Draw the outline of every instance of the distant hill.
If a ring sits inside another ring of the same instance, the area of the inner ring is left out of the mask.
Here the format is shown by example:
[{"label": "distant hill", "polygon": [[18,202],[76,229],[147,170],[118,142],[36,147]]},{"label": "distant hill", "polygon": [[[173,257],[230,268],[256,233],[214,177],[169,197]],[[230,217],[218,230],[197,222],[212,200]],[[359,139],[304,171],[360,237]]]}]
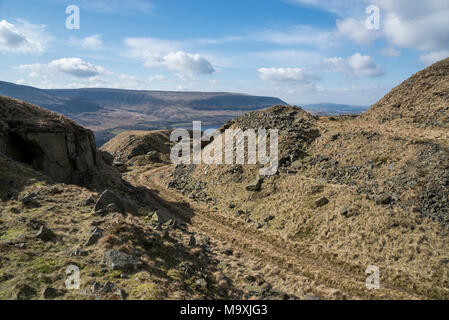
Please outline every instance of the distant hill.
[{"label": "distant hill", "polygon": [[319,103],[317,104],[311,104],[301,105],[304,109],[314,114],[326,116],[331,116],[347,114],[360,114],[366,111],[370,107],[364,106],[357,106],[344,104],[324,103]]},{"label": "distant hill", "polygon": [[97,144],[101,145],[116,134],[124,130],[140,129],[144,130],[191,126],[192,121],[202,121],[205,126],[218,127],[231,119],[244,113],[286,103],[278,98],[257,96],[235,93],[211,92],[182,92],[127,90],[98,88],[80,89],[60,89],[46,90],[0,81],[0,94],[25,101],[65,115],[94,131],[97,138]]}]

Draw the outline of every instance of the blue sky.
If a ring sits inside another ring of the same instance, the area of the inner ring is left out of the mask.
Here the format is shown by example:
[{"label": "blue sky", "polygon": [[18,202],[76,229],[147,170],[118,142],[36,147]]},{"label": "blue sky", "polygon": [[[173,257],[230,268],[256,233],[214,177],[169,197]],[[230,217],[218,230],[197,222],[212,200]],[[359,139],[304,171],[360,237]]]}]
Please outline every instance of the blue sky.
[{"label": "blue sky", "polygon": [[[412,74],[432,63],[449,55],[449,0],[412,1],[408,0],[204,0],[124,0],[0,0],[0,80],[46,88],[112,87],[117,88],[159,90],[226,91],[279,97],[292,104],[327,102],[370,105]],[[66,8],[70,4],[80,8],[80,30],[66,29]],[[371,16],[364,11],[373,4],[380,12],[378,29],[366,28],[366,20]]]}]

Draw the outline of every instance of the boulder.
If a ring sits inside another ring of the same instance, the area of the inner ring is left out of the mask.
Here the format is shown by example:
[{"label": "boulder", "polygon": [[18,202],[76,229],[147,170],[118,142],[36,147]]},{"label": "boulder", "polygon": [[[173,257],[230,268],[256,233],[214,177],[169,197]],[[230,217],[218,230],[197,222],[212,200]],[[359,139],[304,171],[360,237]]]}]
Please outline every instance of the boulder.
[{"label": "boulder", "polygon": [[37,234],[36,233],[36,238],[40,239],[45,242],[50,241],[55,237],[55,235],[52,230],[44,226],[41,226]]},{"label": "boulder", "polygon": [[94,227],[89,234],[88,238],[84,245],[84,247],[90,246],[96,244],[98,241],[102,236],[104,231],[101,229],[97,227]]},{"label": "boulder", "polygon": [[245,187],[247,191],[256,192],[260,191],[261,189],[262,184],[264,180],[262,179],[264,178],[259,178],[249,184]]},{"label": "boulder", "polygon": [[112,270],[119,270],[123,271],[130,270],[134,270],[138,268],[142,263],[135,257],[127,254],[120,251],[114,250],[109,250],[104,253],[103,262]]},{"label": "boulder", "polygon": [[34,296],[36,295],[37,291],[32,287],[26,284],[20,284],[15,287],[16,293],[16,297],[15,295],[16,300],[29,300]]},{"label": "boulder", "polygon": [[390,204],[393,200],[390,194],[386,193],[384,193],[377,196],[375,202],[376,200],[376,204],[381,205],[383,205]]},{"label": "boulder", "polygon": [[321,198],[316,199],[315,204],[318,209],[318,207],[322,207],[330,202],[329,201],[326,197],[319,197]]},{"label": "boulder", "polygon": [[102,211],[107,211],[108,213],[107,209],[111,210],[114,209],[110,207],[108,208],[109,205],[113,204],[119,212],[124,213],[125,213],[124,205],[123,204],[121,200],[116,194],[109,190],[105,190],[101,195],[96,204],[95,208],[95,212]]}]

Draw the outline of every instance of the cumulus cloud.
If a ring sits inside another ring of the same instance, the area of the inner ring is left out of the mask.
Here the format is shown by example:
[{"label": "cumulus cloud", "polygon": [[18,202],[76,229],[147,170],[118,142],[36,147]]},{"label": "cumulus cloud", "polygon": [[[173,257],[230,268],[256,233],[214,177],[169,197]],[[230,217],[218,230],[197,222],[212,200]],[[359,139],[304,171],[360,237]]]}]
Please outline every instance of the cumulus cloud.
[{"label": "cumulus cloud", "polygon": [[312,72],[304,68],[259,68],[258,73],[260,78],[265,81],[276,82],[296,82],[306,84],[316,80],[320,80],[320,78]]},{"label": "cumulus cloud", "polygon": [[437,52],[431,52],[420,56],[420,60],[426,65],[430,65],[434,63],[449,57],[449,51],[439,51]]},{"label": "cumulus cloud", "polygon": [[16,24],[12,24],[4,19],[0,21],[0,52],[7,53],[42,53],[46,48],[48,43],[51,39],[45,30],[45,26],[31,24],[24,20],[18,19]]},{"label": "cumulus cloud", "polygon": [[104,68],[100,66],[96,66],[83,60],[79,58],[61,58],[63,59],[54,60],[47,64],[41,64],[37,63],[35,64],[21,65],[16,69],[28,71],[31,71],[30,75],[33,74],[51,74],[55,72],[55,71],[66,74],[76,77],[81,78],[87,78],[100,75],[101,74],[105,74],[109,73]]},{"label": "cumulus cloud", "polygon": [[180,46],[180,43],[165,40],[161,40],[150,38],[126,38],[125,43],[129,49],[128,56],[136,59],[143,60],[145,66],[150,67],[164,67],[174,71],[196,74],[210,74],[215,72],[215,70],[211,63],[204,57],[198,54],[194,54],[175,49]]},{"label": "cumulus cloud", "polygon": [[352,56],[346,59],[340,57],[336,57],[325,59],[322,64],[324,68],[329,70],[333,72],[338,72],[343,73],[347,75],[359,77],[375,77],[380,76],[384,74],[383,68],[375,63],[371,57],[367,55],[362,55],[359,53],[357,53]]},{"label": "cumulus cloud", "polygon": [[70,37],[70,41],[69,41],[72,46],[80,47],[86,49],[86,50],[97,51],[102,49],[103,43],[101,39],[101,35],[97,34],[93,34],[93,35],[82,38]]},{"label": "cumulus cloud", "polygon": [[96,66],[83,60],[79,58],[64,58],[52,61],[47,65],[51,68],[54,68],[62,72],[73,76],[82,78],[95,76],[101,74],[105,72],[104,68],[100,66]]},{"label": "cumulus cloud", "polygon": [[344,20],[336,20],[337,29],[334,35],[338,38],[346,37],[351,40],[360,45],[369,45],[373,43],[377,39],[381,37],[381,32],[377,30],[371,30],[366,27],[366,20],[357,20],[353,18],[349,18]]},{"label": "cumulus cloud", "polygon": [[378,5],[380,7],[382,16],[382,32],[386,39],[393,45],[400,48],[406,48],[423,51],[438,51],[449,50],[449,0],[432,0],[420,1],[398,0],[365,0],[366,3]]}]

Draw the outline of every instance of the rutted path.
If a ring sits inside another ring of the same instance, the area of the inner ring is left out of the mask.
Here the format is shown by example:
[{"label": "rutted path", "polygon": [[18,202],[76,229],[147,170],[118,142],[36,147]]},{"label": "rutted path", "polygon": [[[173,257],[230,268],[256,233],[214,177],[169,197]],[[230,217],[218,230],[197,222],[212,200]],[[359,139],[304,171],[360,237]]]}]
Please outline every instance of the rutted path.
[{"label": "rutted path", "polygon": [[[182,204],[187,204],[194,213],[187,227],[190,232],[210,238],[211,250],[216,259],[221,262],[219,267],[225,276],[231,279],[234,286],[244,291],[248,284],[244,279],[250,275],[258,274],[277,291],[300,298],[310,298],[316,296],[325,299],[356,299],[360,298],[389,299],[426,299],[422,296],[419,296],[412,292],[382,283],[381,289],[368,291],[365,286],[365,277],[359,274],[350,273],[328,263],[301,256],[296,244],[282,238],[278,235],[258,230],[254,227],[243,223],[240,219],[223,215],[205,204],[192,201],[186,197],[170,189],[162,182],[162,178],[170,174],[173,166],[165,166],[148,171],[133,171],[128,173],[125,178],[132,184],[143,186],[158,192],[158,197],[164,201],[159,201],[158,207],[180,219],[186,220],[186,207]],[[233,253],[229,255],[229,248]]]}]

